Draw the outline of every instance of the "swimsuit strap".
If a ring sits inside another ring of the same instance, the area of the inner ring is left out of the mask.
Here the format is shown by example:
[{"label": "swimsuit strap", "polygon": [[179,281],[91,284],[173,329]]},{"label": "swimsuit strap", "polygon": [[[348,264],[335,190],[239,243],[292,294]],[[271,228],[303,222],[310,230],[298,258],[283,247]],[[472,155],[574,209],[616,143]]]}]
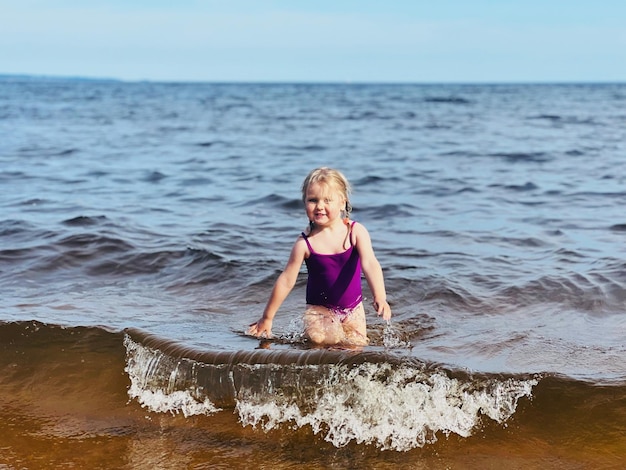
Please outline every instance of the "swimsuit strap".
[{"label": "swimsuit strap", "polygon": [[[352,221],[349,228],[348,237],[350,244],[351,248],[354,244],[352,238],[353,228],[356,223],[356,221]],[[306,243],[308,248],[309,248],[310,252],[315,253],[315,251],[312,247],[304,230],[301,234]]]},{"label": "swimsuit strap", "polygon": [[354,246],[353,240],[352,237],[353,232],[353,228],[356,222],[357,221],[352,221],[351,225],[350,223],[349,235],[348,233],[349,237],[350,246]]},{"label": "swimsuit strap", "polygon": [[311,253],[315,253],[315,252],[312,247],[308,239],[307,235],[303,232],[301,232],[301,234],[305,241]]}]

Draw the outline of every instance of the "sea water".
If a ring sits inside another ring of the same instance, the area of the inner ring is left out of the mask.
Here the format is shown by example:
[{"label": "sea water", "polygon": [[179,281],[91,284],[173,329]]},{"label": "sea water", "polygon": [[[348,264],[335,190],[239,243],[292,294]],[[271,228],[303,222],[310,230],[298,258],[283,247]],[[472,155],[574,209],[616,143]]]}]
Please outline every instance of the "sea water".
[{"label": "sea water", "polygon": [[[625,201],[626,84],[513,85],[239,84],[124,82],[4,77],[0,82],[0,397],[0,467],[44,468],[46,464],[96,468],[247,468],[251,461],[270,467],[349,468],[460,468],[508,465],[543,468],[615,466],[626,457],[626,345],[626,222]],[[362,350],[316,349],[301,338],[306,268],[275,319],[273,342],[246,337],[247,326],[258,318],[295,239],[306,224],[299,185],[310,170],[321,165],[339,168],[353,184],[353,218],[367,227],[384,274],[393,316],[389,324],[376,317],[364,281],[370,345]]]}]

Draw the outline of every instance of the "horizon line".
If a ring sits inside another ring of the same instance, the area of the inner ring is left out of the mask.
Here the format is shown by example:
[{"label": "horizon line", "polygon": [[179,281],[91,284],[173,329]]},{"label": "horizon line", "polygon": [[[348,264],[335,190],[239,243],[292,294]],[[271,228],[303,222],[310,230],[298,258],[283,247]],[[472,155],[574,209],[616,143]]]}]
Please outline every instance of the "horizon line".
[{"label": "horizon line", "polygon": [[230,79],[211,79],[127,79],[111,77],[97,76],[68,75],[22,73],[0,73],[0,81],[12,80],[37,80],[46,81],[65,80],[103,82],[136,83],[179,84],[231,84],[254,85],[593,85],[626,84],[626,79],[620,80],[570,80],[566,79],[552,80],[452,80],[428,81],[388,80],[315,80],[252,79],[248,80]]}]

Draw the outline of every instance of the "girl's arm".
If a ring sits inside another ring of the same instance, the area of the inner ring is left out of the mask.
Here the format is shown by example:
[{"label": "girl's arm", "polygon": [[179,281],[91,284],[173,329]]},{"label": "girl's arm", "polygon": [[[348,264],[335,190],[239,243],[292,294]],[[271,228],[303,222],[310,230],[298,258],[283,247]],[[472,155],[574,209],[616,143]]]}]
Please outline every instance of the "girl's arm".
[{"label": "girl's arm", "polygon": [[294,245],[291,251],[289,259],[284,269],[275,282],[272,292],[264,310],[262,317],[255,323],[251,324],[247,333],[258,337],[263,335],[268,338],[271,337],[271,330],[274,316],[296,283],[299,272],[305,257],[306,249],[306,244],[301,236]]},{"label": "girl's arm", "polygon": [[383,273],[382,269],[375,255],[372,245],[370,236],[366,228],[362,224],[356,223],[353,227],[355,242],[361,261],[362,269],[364,273],[369,287],[372,293],[374,306],[378,315],[388,321],[391,317],[391,309],[387,301]]}]

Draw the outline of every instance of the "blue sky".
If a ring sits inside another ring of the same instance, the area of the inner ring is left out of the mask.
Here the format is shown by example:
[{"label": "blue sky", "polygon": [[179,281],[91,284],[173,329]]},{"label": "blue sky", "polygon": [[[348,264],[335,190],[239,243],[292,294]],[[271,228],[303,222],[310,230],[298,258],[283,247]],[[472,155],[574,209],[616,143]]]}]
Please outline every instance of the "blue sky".
[{"label": "blue sky", "polygon": [[375,82],[559,82],[626,81],[626,0],[615,0],[329,0],[0,0],[0,73],[120,78],[126,80],[218,81]]}]

